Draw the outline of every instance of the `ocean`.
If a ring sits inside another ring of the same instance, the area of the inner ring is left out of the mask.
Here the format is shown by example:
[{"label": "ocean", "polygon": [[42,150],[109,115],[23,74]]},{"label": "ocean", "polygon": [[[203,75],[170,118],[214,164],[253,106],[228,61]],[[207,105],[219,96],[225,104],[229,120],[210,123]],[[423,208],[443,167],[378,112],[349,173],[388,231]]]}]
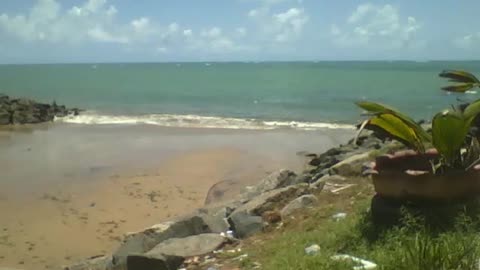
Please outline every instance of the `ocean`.
[{"label": "ocean", "polygon": [[248,129],[294,128],[299,129],[348,128],[359,121],[361,112],[353,103],[358,100],[372,100],[392,105],[418,119],[431,117],[437,111],[457,103],[457,99],[468,100],[474,99],[477,95],[450,95],[439,88],[449,83],[437,76],[443,69],[462,69],[480,74],[480,61],[414,62],[408,61],[378,62],[269,62],[201,63],[160,63],[104,64],[100,63],[82,64],[0,65],[0,93],[15,96],[27,97],[47,102],[55,101],[70,107],[77,107],[87,110],[82,116],[57,120],[71,123],[84,124],[148,124],[161,126]]}]

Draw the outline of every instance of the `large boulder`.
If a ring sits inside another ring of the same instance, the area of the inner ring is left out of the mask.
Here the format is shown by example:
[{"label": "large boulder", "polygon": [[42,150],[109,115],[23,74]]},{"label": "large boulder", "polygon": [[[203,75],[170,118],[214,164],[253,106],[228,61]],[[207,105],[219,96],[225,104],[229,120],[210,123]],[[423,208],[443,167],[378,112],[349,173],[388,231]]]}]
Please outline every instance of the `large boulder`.
[{"label": "large boulder", "polygon": [[184,260],[182,257],[163,255],[160,254],[155,256],[143,255],[139,254],[137,255],[129,255],[126,260],[126,264],[124,268],[119,268],[119,270],[176,270],[180,267]]},{"label": "large boulder", "polygon": [[293,200],[288,204],[281,210],[281,216],[284,218],[290,215],[294,212],[300,209],[304,209],[305,208],[310,207],[318,203],[318,200],[314,195],[308,194],[297,198]]},{"label": "large boulder", "polygon": [[267,211],[271,211],[278,207],[281,207],[285,205],[293,199],[307,193],[309,190],[308,184],[299,184],[269,191],[258,196],[238,207],[231,213],[228,220],[237,237],[244,238],[260,231],[263,229],[263,220],[261,216]]},{"label": "large boulder", "polygon": [[249,214],[246,211],[234,212],[229,218],[229,221],[232,225],[232,229],[233,229],[237,238],[245,238],[262,231],[264,227],[264,223],[261,216],[256,216]]},{"label": "large boulder", "polygon": [[248,200],[253,198],[263,193],[276,189],[296,184],[297,176],[294,172],[287,170],[283,169],[273,173],[269,175],[265,178],[261,180],[258,184],[250,188],[243,194],[243,198]]},{"label": "large boulder", "polygon": [[218,234],[209,233],[207,234],[202,234],[190,236],[183,238],[173,238],[163,241],[148,252],[145,255],[152,257],[160,255],[170,255],[182,257],[186,258],[206,254],[212,252],[220,248],[228,241],[225,237]]},{"label": "large boulder", "polygon": [[260,216],[266,211],[272,210],[276,207],[281,207],[287,204],[291,200],[305,194],[309,193],[309,188],[308,184],[300,184],[273,190],[262,194],[256,197],[244,204],[236,208],[232,215],[236,212],[240,212],[244,211],[252,215]]},{"label": "large boulder", "polygon": [[[121,246],[114,252],[112,264],[115,266],[123,266],[126,262],[125,260],[128,255],[135,254],[144,254],[152,249],[161,242],[171,238],[180,238],[205,233],[210,233],[211,230],[201,217],[194,215],[174,221],[165,222],[141,231],[127,234]],[[117,270],[122,268],[113,268]]]},{"label": "large boulder", "polygon": [[231,208],[227,206],[221,206],[217,207],[211,207],[201,208],[195,211],[192,215],[196,215],[203,219],[204,222],[212,233],[218,233],[225,232],[229,229],[229,225],[227,219],[228,215],[232,212]]}]

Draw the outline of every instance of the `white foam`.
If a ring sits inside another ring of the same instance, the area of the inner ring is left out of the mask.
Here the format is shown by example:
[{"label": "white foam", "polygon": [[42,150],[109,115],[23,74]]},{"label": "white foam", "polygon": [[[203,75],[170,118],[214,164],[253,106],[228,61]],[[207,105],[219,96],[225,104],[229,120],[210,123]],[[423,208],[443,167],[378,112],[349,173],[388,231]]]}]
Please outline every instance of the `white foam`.
[{"label": "white foam", "polygon": [[327,123],[289,121],[264,121],[253,119],[248,119],[208,116],[190,115],[160,114],[138,115],[108,115],[98,114],[94,112],[85,112],[77,116],[70,115],[65,117],[54,119],[58,122],[77,124],[100,125],[137,125],[139,124],[169,127],[211,128],[236,129],[265,130],[270,130],[284,128],[289,128],[303,130],[336,129],[354,129],[354,125]]}]

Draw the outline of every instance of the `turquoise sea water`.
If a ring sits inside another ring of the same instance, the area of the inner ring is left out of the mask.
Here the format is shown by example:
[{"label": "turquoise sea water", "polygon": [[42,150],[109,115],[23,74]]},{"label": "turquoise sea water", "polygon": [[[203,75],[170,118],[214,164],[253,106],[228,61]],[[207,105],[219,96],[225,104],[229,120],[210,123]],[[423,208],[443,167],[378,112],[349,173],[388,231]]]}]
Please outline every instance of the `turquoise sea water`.
[{"label": "turquoise sea water", "polygon": [[0,65],[0,93],[33,98],[48,102],[55,100],[59,103],[82,108],[89,110],[83,118],[69,119],[69,122],[97,124],[105,123],[116,124],[140,123],[177,126],[223,126],[232,127],[265,126],[301,126],[306,121],[305,127],[319,127],[326,123],[352,124],[358,121],[360,111],[352,103],[357,100],[367,99],[390,104],[418,118],[431,117],[436,111],[456,103],[456,98],[471,99],[477,95],[458,96],[445,94],[440,88],[449,82],[438,77],[438,73],[445,69],[465,69],[480,75],[480,61],[456,62],[400,62],[314,62],[266,63],[168,63],[146,64],[78,64],[26,65]]}]

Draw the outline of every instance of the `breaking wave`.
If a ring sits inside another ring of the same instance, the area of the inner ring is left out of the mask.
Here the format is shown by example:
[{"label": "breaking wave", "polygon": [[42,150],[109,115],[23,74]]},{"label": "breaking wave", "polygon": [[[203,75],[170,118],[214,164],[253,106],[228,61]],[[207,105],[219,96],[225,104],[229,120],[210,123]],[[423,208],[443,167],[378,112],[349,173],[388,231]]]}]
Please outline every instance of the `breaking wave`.
[{"label": "breaking wave", "polygon": [[234,129],[267,130],[286,128],[305,130],[334,129],[354,129],[354,125],[316,122],[286,121],[270,121],[254,119],[249,119],[209,116],[189,115],[163,114],[133,115],[110,115],[98,114],[94,112],[85,112],[77,116],[72,115],[54,119],[57,122],[76,124],[102,125],[136,125],[140,124],[147,125],[153,125],[167,127],[209,128]]}]

